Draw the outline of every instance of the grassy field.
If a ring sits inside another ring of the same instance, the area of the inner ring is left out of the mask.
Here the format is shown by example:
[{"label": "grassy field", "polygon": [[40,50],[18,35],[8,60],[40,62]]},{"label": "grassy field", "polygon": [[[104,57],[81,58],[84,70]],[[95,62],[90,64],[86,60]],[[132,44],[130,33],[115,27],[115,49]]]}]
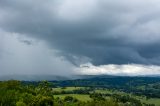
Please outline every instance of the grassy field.
[{"label": "grassy field", "polygon": [[[155,104],[156,106],[160,106],[160,98],[156,98],[146,99],[146,97],[138,96],[133,95],[131,96],[137,99],[138,99],[143,103]],[[105,94],[116,94],[127,95],[129,94],[124,92],[118,91],[114,90],[116,91],[114,91],[106,89],[105,90],[101,89],[97,90],[95,90],[95,92]]]},{"label": "grassy field", "polygon": [[[88,102],[86,101],[91,101],[92,99],[88,96],[90,95],[76,94],[62,94],[60,95],[54,95],[55,98],[59,97],[59,98],[63,99],[67,96],[71,96],[76,98],[81,101]],[[156,106],[160,106],[160,99],[156,98],[152,98],[147,100],[143,97],[135,97],[138,98],[140,101],[141,99],[142,104],[143,103],[155,104]],[[110,99],[110,97],[106,97],[106,99]]]},{"label": "grassy field", "polygon": [[[138,99],[143,103],[155,104],[156,106],[160,106],[160,98],[156,98],[146,99],[146,97],[139,96],[131,95],[133,97],[137,99]],[[116,94],[127,95],[129,94],[124,92],[118,91],[114,90],[116,91],[114,91],[106,89],[105,90],[99,89],[100,90],[95,90],[95,92],[105,94]]]},{"label": "grassy field", "polygon": [[[59,97],[59,98],[63,99],[67,96],[71,96],[78,99],[78,100],[86,102],[87,101],[93,100],[88,96],[90,95],[84,94],[61,94],[59,95],[54,95],[55,98]],[[64,91],[71,91],[80,89],[84,89],[86,87],[67,87],[63,88],[59,87],[60,88],[53,88],[53,91],[59,92]]]},{"label": "grassy field", "polygon": [[64,88],[60,87],[58,88],[53,88],[53,91],[71,91],[80,89],[84,89],[86,87],[66,87]]},{"label": "grassy field", "polygon": [[54,95],[55,98],[59,97],[59,98],[63,99],[67,96],[71,96],[76,98],[81,101],[88,102],[86,101],[91,101],[92,99],[88,96],[90,95],[77,94],[62,94],[60,95]]},{"label": "grassy field", "polygon": [[127,93],[115,90],[103,89],[99,89],[95,90],[96,93],[107,94],[119,94],[123,95],[127,94]]},{"label": "grassy field", "polygon": [[158,98],[144,99],[146,98],[140,98],[139,101],[140,99],[142,103],[144,103],[155,104],[156,106],[160,106],[160,99]]},{"label": "grassy field", "polygon": [[[71,96],[76,98],[81,101],[85,101],[84,102],[92,100],[89,96],[90,95],[84,94],[62,94],[58,95],[54,95],[55,99],[56,98],[58,97],[63,99],[67,96]],[[156,106],[160,106],[160,100],[159,98],[155,98],[147,99],[144,97],[140,96],[130,95],[133,97],[140,100],[142,103],[146,103],[155,104]],[[127,95],[129,94],[121,91],[114,90],[104,89],[97,89],[94,91],[93,92],[105,94],[116,94]],[[63,88],[53,88],[53,91],[59,91],[57,92],[66,91],[71,91],[81,89],[85,89],[85,87],[67,87]],[[108,99],[110,99],[110,97],[105,97]]]}]

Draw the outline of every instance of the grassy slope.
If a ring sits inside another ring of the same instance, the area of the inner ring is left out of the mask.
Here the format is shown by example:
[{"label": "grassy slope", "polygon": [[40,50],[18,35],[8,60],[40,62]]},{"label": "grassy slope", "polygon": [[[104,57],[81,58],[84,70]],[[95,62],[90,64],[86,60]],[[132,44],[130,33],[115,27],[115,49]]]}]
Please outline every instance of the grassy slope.
[{"label": "grassy slope", "polygon": [[[143,103],[155,104],[156,106],[160,106],[160,98],[152,98],[147,100],[145,97],[132,95],[132,97],[136,98],[140,100],[141,100],[142,104]],[[95,92],[105,94],[116,94],[127,95],[127,93],[118,91],[112,91],[107,89],[105,90],[95,90]]]},{"label": "grassy slope", "polygon": [[79,89],[83,89],[85,87],[67,87],[63,88],[59,87],[60,88],[53,88],[53,91],[70,91]]},{"label": "grassy slope", "polygon": [[89,96],[90,95],[86,95],[76,94],[63,94],[59,95],[54,95],[55,99],[56,98],[58,97],[63,99],[67,96],[71,96],[77,98],[78,100],[86,102],[92,100]]},{"label": "grassy slope", "polygon": [[156,106],[160,106],[160,99],[158,98],[152,98],[147,100],[146,98],[142,97],[137,99],[141,100],[142,104],[143,103],[155,104]]}]

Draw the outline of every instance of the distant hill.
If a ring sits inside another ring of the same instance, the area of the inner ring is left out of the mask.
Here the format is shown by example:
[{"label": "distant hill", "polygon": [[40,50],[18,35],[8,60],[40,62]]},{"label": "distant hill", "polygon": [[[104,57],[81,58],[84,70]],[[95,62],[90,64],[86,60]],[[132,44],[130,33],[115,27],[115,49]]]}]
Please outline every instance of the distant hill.
[{"label": "distant hill", "polygon": [[71,78],[67,76],[63,76],[49,75],[6,75],[2,76],[1,74],[0,78],[1,82],[3,80],[9,80],[13,79],[16,80],[31,81],[48,80],[71,80]]}]

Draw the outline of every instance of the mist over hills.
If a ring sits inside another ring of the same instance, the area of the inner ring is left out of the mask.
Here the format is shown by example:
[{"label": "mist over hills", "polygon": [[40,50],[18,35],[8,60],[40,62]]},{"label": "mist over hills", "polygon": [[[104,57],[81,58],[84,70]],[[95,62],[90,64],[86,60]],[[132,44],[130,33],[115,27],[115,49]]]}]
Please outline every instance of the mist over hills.
[{"label": "mist over hills", "polygon": [[16,80],[31,81],[47,80],[67,80],[71,79],[71,78],[64,76],[49,75],[2,75],[4,76],[0,76],[0,80],[13,80],[11,79]]},{"label": "mist over hills", "polygon": [[120,76],[116,75],[118,76],[112,75],[73,75],[67,76],[51,75],[4,75],[2,76],[1,74],[0,79],[1,81],[6,80],[15,80],[30,81],[39,81],[43,80],[54,81],[60,81],[69,80],[84,79],[100,78],[108,78],[106,79],[115,78],[138,78],[136,79],[141,78],[148,78],[152,79],[150,78],[156,78],[154,77],[159,78],[160,78],[160,75],[155,75],[139,76],[132,76],[118,75]]}]

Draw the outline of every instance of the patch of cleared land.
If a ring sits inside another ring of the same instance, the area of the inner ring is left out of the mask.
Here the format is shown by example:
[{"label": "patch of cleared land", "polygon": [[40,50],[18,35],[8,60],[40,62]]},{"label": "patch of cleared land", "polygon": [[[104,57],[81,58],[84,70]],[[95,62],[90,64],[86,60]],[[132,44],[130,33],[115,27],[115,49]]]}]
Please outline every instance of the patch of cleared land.
[{"label": "patch of cleared land", "polygon": [[88,96],[90,95],[85,95],[81,94],[83,95],[79,94],[62,94],[60,95],[54,95],[55,99],[56,98],[58,97],[63,99],[67,96],[71,96],[78,99],[78,100],[86,102],[89,101],[93,100]]}]

